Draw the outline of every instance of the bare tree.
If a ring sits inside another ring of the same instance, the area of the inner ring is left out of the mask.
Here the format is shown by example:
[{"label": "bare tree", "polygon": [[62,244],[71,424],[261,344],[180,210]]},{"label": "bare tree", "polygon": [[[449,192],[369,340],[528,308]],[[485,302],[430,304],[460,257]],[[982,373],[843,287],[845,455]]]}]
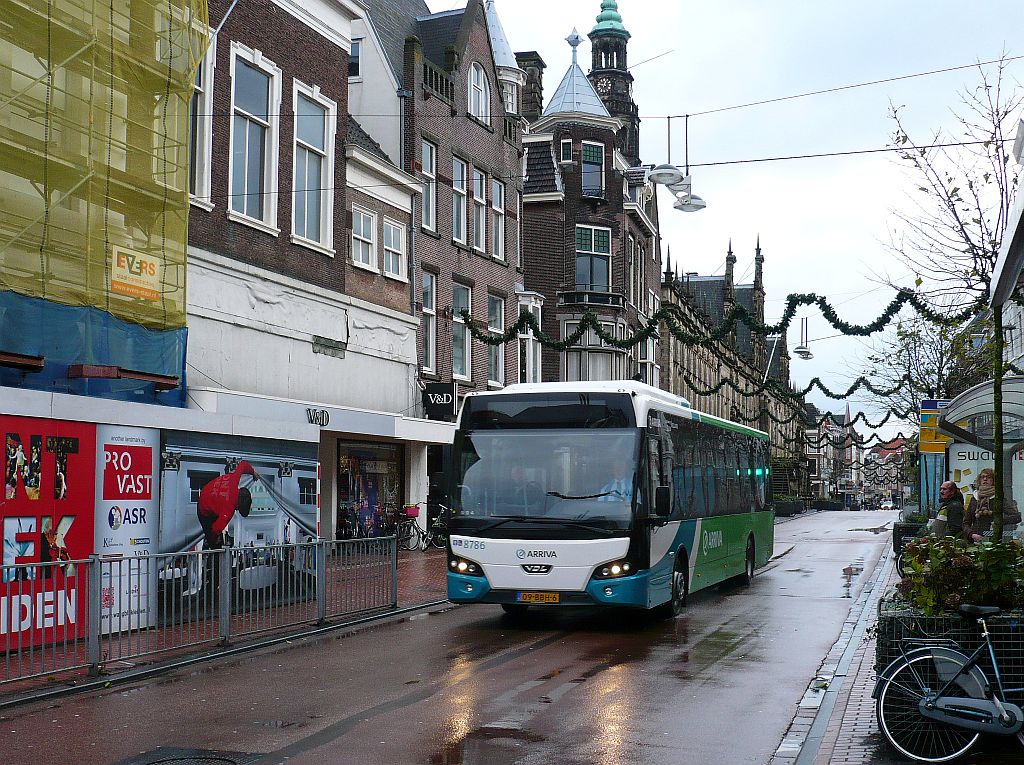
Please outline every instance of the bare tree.
[{"label": "bare tree", "polygon": [[916,187],[910,210],[893,211],[901,226],[892,236],[891,246],[901,261],[917,275],[920,289],[942,307],[961,308],[986,295],[1019,181],[1019,169],[1010,157],[1016,115],[1024,100],[1020,92],[1006,87],[1005,69],[1009,63],[1004,55],[991,74],[979,65],[980,84],[960,94],[961,109],[954,113],[959,127],[958,136],[935,131],[927,142],[912,138],[901,116],[901,107],[890,107],[895,126],[893,145],[900,149],[898,156],[906,163]]},{"label": "bare tree", "polygon": [[[890,109],[895,123],[894,142],[916,185],[910,210],[893,212],[902,225],[890,242],[899,259],[917,275],[916,286],[939,308],[955,312],[988,296],[991,278],[1019,182],[1019,167],[1009,159],[1015,118],[1024,100],[1019,91],[1007,86],[1006,68],[1009,62],[1004,54],[992,73],[979,65],[980,84],[961,93],[961,109],[956,114],[959,135],[949,136],[938,130],[926,142],[912,138],[897,106]],[[1002,423],[1003,330],[1002,309],[997,307],[984,322],[992,337],[984,350],[971,347],[972,334],[983,329],[978,321],[969,327],[950,329],[919,321],[910,321],[911,330],[890,334],[888,346],[876,347],[868,362],[877,367],[894,366],[890,373],[899,378],[905,372],[916,380],[907,386],[911,395],[932,390],[951,396],[949,373],[942,380],[941,373],[960,369],[968,380],[978,376],[964,350],[975,351],[978,361],[987,362],[989,372],[982,379],[993,378],[995,431],[993,439],[997,487],[993,510],[993,533],[1001,534],[1002,522],[1004,461]],[[937,372],[927,372],[926,364],[939,364]]]}]

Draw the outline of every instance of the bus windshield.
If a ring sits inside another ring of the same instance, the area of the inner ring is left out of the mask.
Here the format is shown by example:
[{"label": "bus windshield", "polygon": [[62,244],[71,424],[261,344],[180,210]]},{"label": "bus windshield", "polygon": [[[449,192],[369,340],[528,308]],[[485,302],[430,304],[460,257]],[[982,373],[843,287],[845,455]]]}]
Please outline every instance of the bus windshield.
[{"label": "bus windshield", "polygon": [[520,524],[561,525],[595,531],[629,530],[637,500],[636,471],[639,448],[639,434],[635,428],[545,428],[508,430],[477,430],[459,433],[456,438],[457,470],[454,504],[456,511],[453,520],[457,528],[480,532],[502,526],[502,535],[510,533]]}]

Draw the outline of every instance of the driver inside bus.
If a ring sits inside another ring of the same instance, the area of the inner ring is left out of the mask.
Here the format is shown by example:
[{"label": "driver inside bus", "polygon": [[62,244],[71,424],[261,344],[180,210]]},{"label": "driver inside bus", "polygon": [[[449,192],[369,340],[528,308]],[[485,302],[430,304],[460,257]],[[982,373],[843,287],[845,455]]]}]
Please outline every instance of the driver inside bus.
[{"label": "driver inside bus", "polygon": [[608,463],[611,479],[601,487],[598,501],[631,503],[633,491],[633,474],[628,456],[625,452],[614,452]]}]

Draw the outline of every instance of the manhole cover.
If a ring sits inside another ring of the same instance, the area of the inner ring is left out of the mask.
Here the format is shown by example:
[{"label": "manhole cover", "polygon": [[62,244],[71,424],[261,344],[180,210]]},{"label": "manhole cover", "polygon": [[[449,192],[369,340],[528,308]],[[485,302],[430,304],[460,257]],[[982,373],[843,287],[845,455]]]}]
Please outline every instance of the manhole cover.
[{"label": "manhole cover", "polygon": [[162,747],[121,761],[118,765],[253,765],[260,756],[248,753]]}]

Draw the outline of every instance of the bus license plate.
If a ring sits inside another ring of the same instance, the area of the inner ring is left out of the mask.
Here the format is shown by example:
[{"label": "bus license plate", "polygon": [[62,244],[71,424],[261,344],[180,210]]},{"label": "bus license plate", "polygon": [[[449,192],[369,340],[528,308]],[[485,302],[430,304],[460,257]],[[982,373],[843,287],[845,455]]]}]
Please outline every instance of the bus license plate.
[{"label": "bus license plate", "polygon": [[517,592],[516,598],[518,602],[533,603],[560,603],[560,598],[559,593],[555,592]]}]

